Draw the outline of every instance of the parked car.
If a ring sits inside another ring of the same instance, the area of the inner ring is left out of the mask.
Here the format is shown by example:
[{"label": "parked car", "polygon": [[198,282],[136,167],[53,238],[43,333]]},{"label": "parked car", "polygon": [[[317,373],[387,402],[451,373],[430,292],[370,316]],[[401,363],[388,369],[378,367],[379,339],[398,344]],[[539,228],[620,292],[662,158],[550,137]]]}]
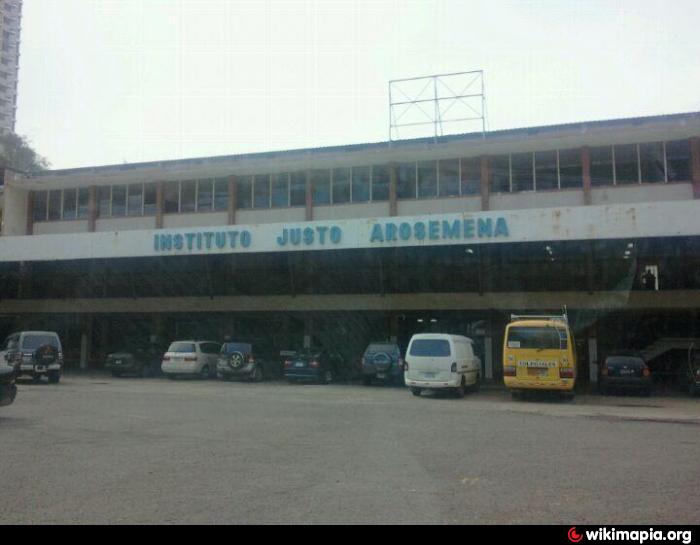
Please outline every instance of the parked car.
[{"label": "parked car", "polygon": [[15,381],[17,373],[17,369],[14,365],[10,365],[6,362],[0,360],[0,407],[11,405],[15,400],[17,392]]},{"label": "parked car", "polygon": [[417,334],[412,337],[406,354],[405,373],[405,383],[410,388],[413,395],[420,396],[423,390],[450,390],[459,397],[463,397],[468,387],[475,391],[479,389],[481,378],[481,362],[475,354],[472,339],[462,336],[436,333],[434,334]]},{"label": "parked car", "polygon": [[362,377],[364,385],[369,385],[374,381],[380,381],[384,383],[397,382],[403,384],[404,364],[398,344],[394,343],[380,342],[368,344],[362,358]]},{"label": "parked car", "polygon": [[691,370],[689,374],[689,392],[691,396],[700,396],[700,368],[696,368]]},{"label": "parked car", "polygon": [[253,348],[250,343],[230,342],[225,342],[221,347],[220,353],[217,364],[217,376],[221,379],[247,379],[258,383],[264,379],[264,367],[262,361],[255,358],[253,352]]},{"label": "parked car", "polygon": [[651,371],[641,356],[634,354],[607,355],[601,368],[599,385],[599,389],[602,394],[606,395],[613,390],[638,391],[646,395],[651,395],[652,383]]},{"label": "parked car", "polygon": [[210,341],[187,340],[172,342],[163,356],[161,368],[163,373],[169,378],[176,378],[182,376],[195,376],[201,379],[207,379],[215,376],[221,344]]},{"label": "parked car", "polygon": [[121,377],[125,375],[130,375],[146,377],[154,376],[158,373],[162,355],[162,351],[155,345],[144,346],[135,344],[135,345],[128,346],[124,349],[107,355],[105,365],[105,369],[111,372],[112,376],[117,377]]},{"label": "parked car", "polygon": [[284,364],[284,374],[286,379],[290,382],[315,382],[321,384],[328,384],[332,382],[337,375],[337,372],[342,363],[340,356],[321,350],[306,349],[287,359]]},{"label": "parked car", "polygon": [[51,384],[58,384],[61,378],[63,367],[63,352],[58,333],[47,331],[24,331],[11,334],[6,338],[0,353],[0,360],[8,363],[17,369],[18,377],[31,377],[36,383],[46,376]]}]

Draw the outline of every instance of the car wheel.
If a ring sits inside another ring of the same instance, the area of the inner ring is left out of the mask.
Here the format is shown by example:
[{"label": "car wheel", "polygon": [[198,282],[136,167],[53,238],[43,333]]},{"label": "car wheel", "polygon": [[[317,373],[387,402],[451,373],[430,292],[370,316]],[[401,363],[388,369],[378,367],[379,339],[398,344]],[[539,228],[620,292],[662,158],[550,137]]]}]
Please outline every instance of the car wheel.
[{"label": "car wheel", "polygon": [[416,388],[412,387],[411,390],[412,395],[416,396],[417,397],[421,396],[422,392],[423,391],[419,388]]},{"label": "car wheel", "polygon": [[210,378],[210,372],[209,367],[210,366],[207,365],[203,366],[200,372],[199,378],[202,380],[206,380]]},{"label": "car wheel", "polygon": [[52,372],[48,374],[48,379],[50,384],[58,384],[60,381],[61,377],[61,373],[59,372]]}]

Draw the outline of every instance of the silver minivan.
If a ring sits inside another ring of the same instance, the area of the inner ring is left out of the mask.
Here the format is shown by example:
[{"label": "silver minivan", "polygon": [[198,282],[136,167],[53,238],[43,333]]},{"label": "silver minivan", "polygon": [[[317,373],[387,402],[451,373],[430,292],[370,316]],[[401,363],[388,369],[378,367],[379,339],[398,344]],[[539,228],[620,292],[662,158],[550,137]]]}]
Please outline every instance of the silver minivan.
[{"label": "silver minivan", "polygon": [[194,376],[203,379],[212,378],[216,376],[217,363],[221,345],[211,341],[203,341],[187,340],[172,342],[163,357],[161,368],[163,373],[169,378],[176,378],[180,376]]},{"label": "silver minivan", "polygon": [[481,380],[481,360],[475,355],[472,339],[457,335],[435,333],[415,334],[411,339],[405,358],[405,384],[410,388],[413,395],[420,396],[423,390],[450,390],[460,397],[464,396],[467,388],[474,391],[479,388]]}]

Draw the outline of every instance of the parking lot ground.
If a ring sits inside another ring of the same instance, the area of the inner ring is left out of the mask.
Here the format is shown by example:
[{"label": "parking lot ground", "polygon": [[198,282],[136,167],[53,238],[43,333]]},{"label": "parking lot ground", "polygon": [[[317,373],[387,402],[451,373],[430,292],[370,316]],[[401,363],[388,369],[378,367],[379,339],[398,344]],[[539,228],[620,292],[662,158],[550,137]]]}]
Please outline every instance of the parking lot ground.
[{"label": "parking lot ground", "polygon": [[492,387],[463,399],[426,395],[416,399],[406,389],[347,385],[290,385],[280,382],[258,384],[156,379],[115,379],[97,375],[67,375],[60,385],[21,383],[15,405],[0,410],[0,442],[3,459],[0,476],[3,504],[0,523],[439,523],[686,524],[700,521],[700,400],[680,397],[578,396],[575,401],[511,401],[506,391]]}]

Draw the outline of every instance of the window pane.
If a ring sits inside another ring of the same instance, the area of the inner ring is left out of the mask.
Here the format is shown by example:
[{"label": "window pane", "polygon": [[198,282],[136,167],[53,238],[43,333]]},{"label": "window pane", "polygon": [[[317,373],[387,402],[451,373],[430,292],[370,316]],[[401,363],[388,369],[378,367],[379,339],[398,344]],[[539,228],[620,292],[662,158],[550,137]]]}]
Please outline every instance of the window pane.
[{"label": "window pane", "polygon": [[674,182],[682,181],[686,182],[691,180],[690,161],[690,149],[689,140],[683,140],[679,141],[666,142],[666,159],[668,174],[668,182]]},{"label": "window pane", "polygon": [[460,194],[460,175],[459,160],[455,159],[456,160],[444,160],[439,162],[439,196],[456,196]]},{"label": "window pane", "polygon": [[461,189],[462,195],[478,195],[481,191],[481,162],[480,158],[461,159]]},{"label": "window pane", "polygon": [[513,154],[511,157],[512,187],[514,192],[527,191],[532,191],[534,187],[532,157],[532,153],[523,153],[519,154]]},{"label": "window pane", "polygon": [[163,193],[164,191],[164,213],[179,213],[179,182],[168,182],[164,184]]},{"label": "window pane", "polygon": [[592,186],[613,185],[612,146],[606,146],[604,147],[594,147],[590,149],[590,158],[591,182]]},{"label": "window pane", "polygon": [[78,219],[86,219],[89,215],[89,196],[90,192],[88,188],[79,188],[78,193]]},{"label": "window pane", "polygon": [[640,144],[639,148],[641,175],[642,182],[649,183],[657,183],[665,181],[663,150],[663,143],[654,143]]},{"label": "window pane", "polygon": [[369,199],[370,167],[352,167],[352,202],[367,202]]},{"label": "window pane", "polygon": [[123,186],[112,186],[112,204],[111,215],[114,217],[118,217],[125,216],[126,212],[126,186],[122,185]]},{"label": "window pane", "polygon": [[331,200],[330,170],[317,170],[311,172],[311,178],[313,190],[313,204],[326,205],[330,204]]},{"label": "window pane", "polygon": [[433,197],[437,196],[437,165],[436,161],[425,161],[418,163],[418,194],[419,198]]},{"label": "window pane", "polygon": [[253,180],[252,176],[242,176],[236,179],[236,207],[239,209],[248,209],[252,208],[252,186]]},{"label": "window pane", "polygon": [[615,177],[617,185],[631,184],[635,184],[639,182],[639,175],[637,159],[637,149],[636,145],[623,145],[614,147],[615,157]]},{"label": "window pane", "polygon": [[272,207],[289,207],[289,176],[287,172],[283,174],[272,175],[271,179],[272,189]]},{"label": "window pane", "polygon": [[583,188],[583,179],[581,153],[580,149],[570,149],[568,150],[559,150],[559,172],[561,188]]},{"label": "window pane", "polygon": [[389,166],[387,165],[372,166],[372,201],[387,201],[389,197],[390,175]]},{"label": "window pane", "polygon": [[143,191],[143,184],[134,184],[128,186],[128,206],[127,215],[132,216],[138,216],[142,215]]},{"label": "window pane", "polygon": [[34,221],[46,221],[47,217],[47,191],[38,191],[34,192],[33,211],[33,217]]},{"label": "window pane", "polygon": [[64,189],[63,192],[63,219],[72,220],[76,219],[77,215],[77,193],[75,189]]},{"label": "window pane", "polygon": [[254,178],[254,200],[253,204],[254,208],[270,208],[270,179],[269,175],[256,175]]},{"label": "window pane", "polygon": [[103,186],[98,188],[98,215],[105,218],[110,216],[111,192],[111,187],[107,186]]},{"label": "window pane", "polygon": [[62,192],[59,190],[54,190],[49,192],[49,207],[48,220],[59,220],[61,217],[61,212]]},{"label": "window pane", "polygon": [[416,163],[397,164],[397,198],[402,199],[416,199]]},{"label": "window pane", "polygon": [[157,211],[157,191],[155,183],[147,183],[144,187],[144,214],[149,215],[155,215]]},{"label": "window pane", "polygon": [[305,206],[306,202],[306,172],[297,172],[291,174],[290,185],[290,206]]},{"label": "window pane", "polygon": [[543,190],[547,190],[558,189],[557,160],[557,151],[549,151],[545,152],[535,152],[535,172],[536,187],[538,191]]},{"label": "window pane", "polygon": [[339,204],[350,202],[350,168],[341,168],[339,169],[334,169],[333,174],[333,204]]},{"label": "window pane", "polygon": [[489,166],[492,192],[497,193],[510,192],[510,167],[509,156],[499,156],[491,158]]},{"label": "window pane", "polygon": [[197,181],[197,212],[207,212],[213,210],[213,179],[205,179]]},{"label": "window pane", "polygon": [[214,180],[214,209],[217,211],[228,210],[229,202],[229,185],[228,178],[218,178]]},{"label": "window pane", "polygon": [[181,182],[180,205],[180,213],[189,212],[195,212],[196,203],[196,181],[185,181]]}]

